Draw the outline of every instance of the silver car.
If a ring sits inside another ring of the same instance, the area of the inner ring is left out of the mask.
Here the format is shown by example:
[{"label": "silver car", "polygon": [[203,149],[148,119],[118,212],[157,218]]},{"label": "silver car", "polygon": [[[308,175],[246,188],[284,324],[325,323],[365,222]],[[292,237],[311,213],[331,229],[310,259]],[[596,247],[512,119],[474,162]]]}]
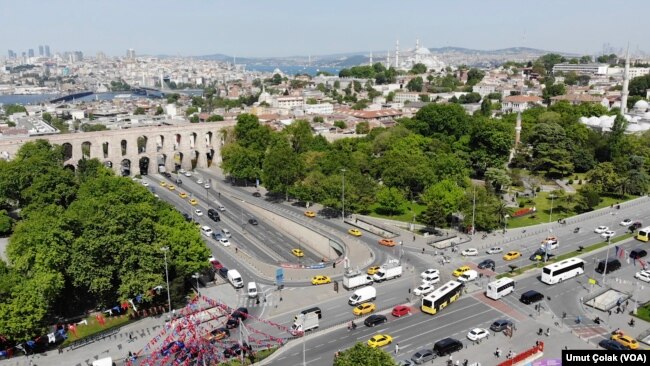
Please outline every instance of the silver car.
[{"label": "silver car", "polygon": [[431,360],[437,356],[434,353],[431,349],[424,349],[415,353],[411,358],[411,360],[417,364],[422,364]]}]

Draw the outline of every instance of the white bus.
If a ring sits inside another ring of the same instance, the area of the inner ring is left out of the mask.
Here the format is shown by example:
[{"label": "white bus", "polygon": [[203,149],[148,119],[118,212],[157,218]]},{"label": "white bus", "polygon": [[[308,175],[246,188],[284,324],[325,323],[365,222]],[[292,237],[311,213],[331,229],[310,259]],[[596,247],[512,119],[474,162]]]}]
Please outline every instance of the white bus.
[{"label": "white bus", "polygon": [[582,259],[574,258],[567,259],[560,262],[551,264],[543,267],[541,281],[551,285],[584,273],[585,262]]},{"label": "white bus", "polygon": [[429,314],[435,314],[459,298],[464,287],[463,283],[456,281],[449,281],[430,294],[422,298],[421,307],[422,311]]},{"label": "white bus", "polygon": [[494,300],[497,300],[515,291],[515,281],[510,278],[502,278],[488,284],[486,294],[486,296]]}]

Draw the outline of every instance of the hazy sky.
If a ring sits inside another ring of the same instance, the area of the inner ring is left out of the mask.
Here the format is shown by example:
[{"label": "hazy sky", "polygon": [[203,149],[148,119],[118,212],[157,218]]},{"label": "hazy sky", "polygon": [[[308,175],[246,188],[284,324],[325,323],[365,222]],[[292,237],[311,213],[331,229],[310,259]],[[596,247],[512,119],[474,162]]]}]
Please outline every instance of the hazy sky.
[{"label": "hazy sky", "polygon": [[648,48],[647,28],[650,0],[607,1],[603,0],[361,0],[176,0],[0,0],[0,55],[5,55],[9,48],[19,53],[32,47],[38,55],[38,44],[49,44],[53,52],[79,50],[92,56],[100,50],[109,55],[124,55],[127,48],[134,48],[137,54],[161,54],[191,56],[219,53],[241,56],[273,56],[310,55],[392,49],[397,38],[403,48],[413,47],[418,37],[422,46],[433,47],[454,46],[479,49],[493,49],[520,46],[585,54],[600,53],[604,42],[622,48],[629,40],[631,50]]}]

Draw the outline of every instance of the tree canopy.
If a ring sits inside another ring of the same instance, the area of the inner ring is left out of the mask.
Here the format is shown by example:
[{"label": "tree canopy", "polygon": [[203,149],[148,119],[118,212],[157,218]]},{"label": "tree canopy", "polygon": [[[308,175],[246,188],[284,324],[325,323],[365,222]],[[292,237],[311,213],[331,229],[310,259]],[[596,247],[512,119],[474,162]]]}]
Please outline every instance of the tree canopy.
[{"label": "tree canopy", "polygon": [[[165,272],[160,247],[170,247],[168,258],[171,278],[188,278],[191,274],[206,268],[209,251],[195,227],[189,223],[171,206],[157,199],[142,186],[127,178],[117,177],[98,160],[81,160],[75,172],[63,166],[63,149],[44,140],[24,144],[13,161],[0,163],[0,195],[4,206],[22,209],[7,248],[8,265],[0,264],[0,283],[5,284],[0,309],[0,334],[10,339],[21,341],[43,334],[54,315],[66,317],[77,315],[89,308],[114,306],[120,301],[140,295],[147,297],[153,287],[165,284]],[[17,276],[21,279],[17,284],[13,281]]]}]

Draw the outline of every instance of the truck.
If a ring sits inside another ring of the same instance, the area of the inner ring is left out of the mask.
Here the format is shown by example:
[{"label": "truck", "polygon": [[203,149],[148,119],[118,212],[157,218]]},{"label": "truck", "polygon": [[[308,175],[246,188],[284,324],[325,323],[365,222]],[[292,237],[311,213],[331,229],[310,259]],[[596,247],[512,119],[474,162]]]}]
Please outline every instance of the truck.
[{"label": "truck", "polygon": [[318,313],[312,312],[309,313],[296,315],[295,320],[292,326],[291,325],[290,333],[295,336],[300,335],[309,330],[313,329],[318,328],[319,324],[319,318]]},{"label": "truck", "polygon": [[353,294],[349,299],[348,304],[354,306],[370,301],[375,300],[376,298],[376,289],[371,286],[367,286],[356,290]]},{"label": "truck", "polygon": [[391,260],[381,266],[379,270],[374,274],[372,278],[374,282],[380,282],[391,279],[399,277],[402,275],[402,266],[398,260]]},{"label": "truck", "polygon": [[111,356],[106,358],[104,358],[93,361],[92,366],[114,366],[115,364],[112,360]]},{"label": "truck", "polygon": [[373,280],[369,275],[360,271],[348,271],[344,274],[343,281],[343,287],[348,290],[372,284]]}]

